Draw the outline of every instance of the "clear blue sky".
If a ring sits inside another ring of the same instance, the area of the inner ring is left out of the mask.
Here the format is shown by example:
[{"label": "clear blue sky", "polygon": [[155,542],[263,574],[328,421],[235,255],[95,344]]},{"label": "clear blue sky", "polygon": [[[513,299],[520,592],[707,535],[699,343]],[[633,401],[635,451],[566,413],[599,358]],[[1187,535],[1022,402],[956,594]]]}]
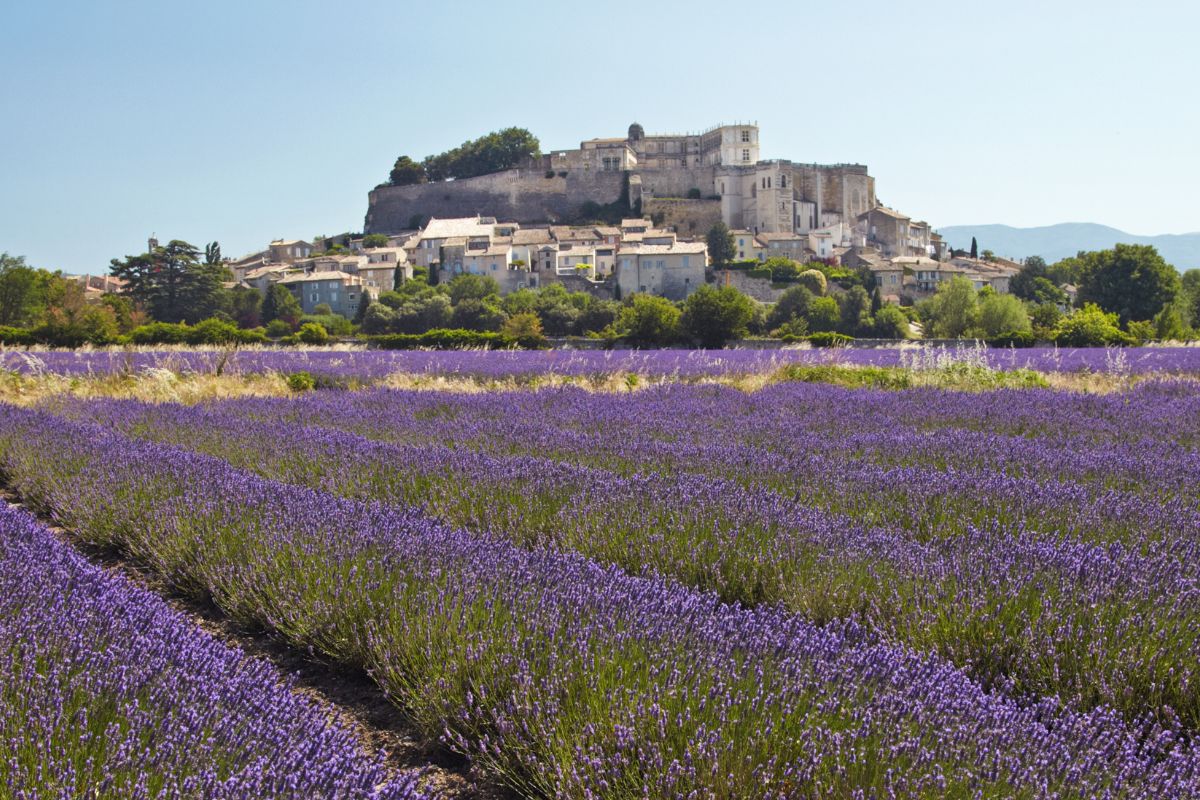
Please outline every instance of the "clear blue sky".
[{"label": "clear blue sky", "polygon": [[576,146],[583,138],[622,134],[635,119],[650,133],[700,129],[721,121],[758,120],[764,157],[869,164],[882,201],[939,226],[987,222],[1029,226],[1068,221],[1101,222],[1139,235],[1200,230],[1200,90],[1200,4],[1190,1],[828,2],[508,3],[255,0],[200,2],[6,2],[0,10],[0,249],[67,272],[105,272],[109,258],[142,251],[148,234],[200,243],[217,239],[227,255],[242,255],[279,238],[361,229],[368,190],[385,178],[397,154],[423,157],[502,126],[526,126],[548,149]]}]

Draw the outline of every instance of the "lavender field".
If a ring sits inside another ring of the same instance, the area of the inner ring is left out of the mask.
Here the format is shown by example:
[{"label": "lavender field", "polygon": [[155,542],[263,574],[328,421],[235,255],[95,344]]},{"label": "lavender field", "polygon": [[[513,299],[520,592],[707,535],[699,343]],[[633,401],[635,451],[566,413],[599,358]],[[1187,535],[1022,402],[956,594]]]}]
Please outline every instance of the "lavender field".
[{"label": "lavender field", "polygon": [[234,351],[198,348],[151,350],[0,350],[0,369],[20,374],[89,375],[137,374],[152,370],[205,374],[219,371],[235,374],[308,372],[334,379],[353,379],[367,383],[395,374],[502,378],[545,375],[578,376],[630,373],[651,377],[672,376],[686,378],[770,372],[790,364],[841,364],[863,366],[910,366],[918,368],[948,362],[973,362],[998,370],[1032,369],[1041,372],[1187,375],[1200,373],[1200,347],[990,349],[972,346],[913,346],[852,349],[630,350],[600,351],[388,351],[353,349],[266,349],[244,348]]},{"label": "lavender field", "polygon": [[[1104,395],[1039,388],[975,391],[853,389],[780,379],[751,392],[712,382],[672,381],[634,391],[591,391],[575,386],[463,392],[369,388],[215,400],[193,405],[59,396],[30,408],[0,407],[0,473],[11,491],[83,546],[117,552],[173,589],[352,671],[366,671],[427,747],[464,757],[480,792],[527,798],[1200,797],[1200,403],[1192,348],[1127,351],[993,351],[989,368],[1141,372],[1145,379]],[[268,757],[251,738],[227,752],[221,726],[276,704],[235,699],[248,689],[202,658],[194,679],[234,710],[185,712],[195,695],[171,685],[150,712],[104,681],[161,644],[141,640],[91,656],[53,618],[91,619],[54,599],[92,567],[21,512],[10,512],[0,540],[0,583],[33,587],[0,600],[4,631],[10,672],[29,676],[20,692],[0,692],[0,732],[25,759],[0,763],[10,786],[57,786],[89,763],[91,780],[149,781],[145,796],[186,796],[183,781],[250,780],[239,764],[261,763],[259,774],[328,782],[342,793],[264,788],[268,796],[395,796],[416,795],[413,777],[391,774],[339,732],[297,742],[306,709],[252,726],[277,744]],[[517,353],[246,352],[242,369],[329,371],[368,379],[392,373],[530,375],[600,372],[688,376],[780,369],[790,358],[920,367],[901,351],[793,351]],[[103,708],[125,732],[147,727],[139,749],[98,750],[74,710],[31,729],[27,702],[58,706],[65,685],[74,703]],[[62,372],[118,370],[120,354],[53,354]],[[319,746],[337,754],[319,774],[289,768]],[[35,653],[64,650],[65,677],[49,679]],[[54,754],[56,784],[28,783],[43,754]],[[160,353],[136,358],[213,358],[213,353]],[[253,675],[285,695],[287,682]]]}]

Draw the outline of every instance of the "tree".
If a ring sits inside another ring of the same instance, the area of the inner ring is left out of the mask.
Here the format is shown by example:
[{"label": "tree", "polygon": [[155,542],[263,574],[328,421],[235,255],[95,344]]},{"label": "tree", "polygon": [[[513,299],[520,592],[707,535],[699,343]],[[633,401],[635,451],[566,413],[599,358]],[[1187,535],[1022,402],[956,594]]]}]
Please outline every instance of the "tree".
[{"label": "tree", "polygon": [[1032,330],[1029,316],[1020,300],[1013,295],[996,293],[983,298],[979,303],[978,311],[979,325],[987,337],[994,337],[1007,333]]},{"label": "tree", "polygon": [[628,298],[617,319],[616,328],[623,336],[634,342],[642,344],[666,344],[676,340],[679,334],[681,313],[675,305],[664,298],[636,292]]},{"label": "tree", "polygon": [[511,127],[484,136],[437,155],[427,157],[422,164],[428,180],[433,181],[467,178],[502,171],[516,166],[526,159],[540,156],[540,143],[527,129]]},{"label": "tree", "polygon": [[989,249],[982,250],[981,256],[982,260],[990,262],[995,260],[995,255],[993,251]]},{"label": "tree", "polygon": [[323,344],[327,342],[329,338],[329,334],[323,326],[314,322],[308,322],[301,326],[298,332],[298,337],[300,341],[306,344]]},{"label": "tree", "polygon": [[376,248],[387,247],[390,239],[384,234],[375,233],[366,235],[363,239],[362,244],[364,248]]},{"label": "tree", "polygon": [[451,323],[453,327],[471,330],[490,332],[499,331],[506,319],[506,315],[494,302],[494,297],[479,299],[468,297],[455,304],[453,308]]},{"label": "tree", "polygon": [[957,276],[940,284],[935,295],[923,303],[920,310],[922,319],[926,321],[928,331],[938,338],[958,338],[966,334],[978,324],[978,313],[976,291],[971,281],[961,276]]},{"label": "tree", "polygon": [[1132,320],[1150,320],[1175,299],[1181,289],[1180,277],[1175,269],[1164,261],[1152,245],[1117,244],[1113,249],[1087,253],[1082,257],[1083,267],[1079,285],[1078,300],[1079,304],[1094,303],[1105,311],[1115,312],[1122,323]]},{"label": "tree", "polygon": [[538,347],[544,345],[546,341],[540,320],[536,314],[529,312],[522,312],[509,317],[501,327],[501,333],[516,341],[523,347]]},{"label": "tree", "polygon": [[457,305],[467,299],[482,300],[490,296],[499,295],[499,285],[496,280],[488,276],[467,273],[457,276],[450,281],[448,285],[450,300],[452,304]]},{"label": "tree", "polygon": [[728,341],[745,336],[749,325],[755,314],[754,302],[734,287],[716,288],[704,283],[684,301],[680,324],[683,331],[706,348],[720,348]]},{"label": "tree", "polygon": [[808,288],[811,293],[816,296],[822,296],[826,294],[828,285],[827,278],[824,273],[816,269],[809,269],[800,273],[795,280],[797,284]]},{"label": "tree", "polygon": [[767,327],[773,330],[795,320],[801,320],[807,322],[809,307],[814,297],[813,293],[804,285],[796,285],[785,290],[771,310],[767,318]]},{"label": "tree", "polygon": [[859,336],[870,327],[870,297],[862,286],[854,286],[842,295],[839,305],[839,318],[838,331],[849,336]]},{"label": "tree", "polygon": [[261,293],[254,289],[245,287],[236,287],[228,293],[229,308],[228,312],[230,316],[238,326],[245,329],[258,327],[262,322],[262,313],[263,299]]},{"label": "tree", "polygon": [[761,268],[771,270],[771,280],[777,282],[789,282],[796,279],[804,270],[799,263],[791,259],[779,256],[773,256],[766,261]]},{"label": "tree", "polygon": [[34,324],[44,310],[44,289],[45,281],[37,269],[27,266],[23,256],[11,256],[7,253],[0,253],[0,325],[6,326],[25,327]]},{"label": "tree", "polygon": [[840,310],[837,301],[832,297],[814,297],[809,304],[807,321],[809,330],[815,333],[835,331],[840,321]]},{"label": "tree", "polygon": [[737,251],[734,235],[724,222],[717,222],[710,229],[706,237],[709,256],[714,266],[723,267],[727,265],[735,258]]},{"label": "tree", "polygon": [[156,246],[153,251],[136,256],[127,256],[125,260],[111,259],[111,271],[113,275],[126,281],[123,292],[148,311],[155,320],[167,322],[195,322],[211,316],[221,305],[223,269],[219,264],[203,264],[198,261],[199,250],[185,241],[173,240],[164,246]]},{"label": "tree", "polygon": [[363,291],[360,297],[353,319],[354,324],[361,325],[371,304],[371,299],[369,293]]},{"label": "tree", "polygon": [[1181,315],[1175,306],[1165,306],[1159,314],[1154,318],[1155,338],[1159,341],[1187,341],[1190,337]]},{"label": "tree", "polygon": [[412,160],[408,155],[401,155],[395,162],[389,176],[390,183],[395,186],[403,186],[423,183],[427,181],[425,167],[421,164]]},{"label": "tree", "polygon": [[872,332],[875,337],[887,339],[905,339],[909,338],[910,327],[908,319],[900,308],[894,305],[885,305],[873,316]]},{"label": "tree", "polygon": [[970,251],[970,256],[973,260],[978,258],[978,245],[975,237],[972,237]]},{"label": "tree", "polygon": [[222,264],[221,248],[218,241],[213,241],[205,246],[205,259],[204,263],[209,266],[213,266]]},{"label": "tree", "polygon": [[272,284],[267,291],[262,305],[261,318],[263,322],[268,323],[278,319],[287,322],[290,326],[295,327],[303,314],[302,308],[296,298],[287,287],[277,284]]},{"label": "tree", "polygon": [[1088,303],[1069,316],[1063,318],[1054,333],[1054,340],[1058,345],[1081,347],[1093,346],[1122,345],[1130,343],[1130,337],[1119,329],[1117,313],[1107,313],[1094,303]]},{"label": "tree", "polygon": [[1185,323],[1189,324],[1194,327],[1200,327],[1200,269],[1191,269],[1183,273],[1181,280],[1181,301]]}]

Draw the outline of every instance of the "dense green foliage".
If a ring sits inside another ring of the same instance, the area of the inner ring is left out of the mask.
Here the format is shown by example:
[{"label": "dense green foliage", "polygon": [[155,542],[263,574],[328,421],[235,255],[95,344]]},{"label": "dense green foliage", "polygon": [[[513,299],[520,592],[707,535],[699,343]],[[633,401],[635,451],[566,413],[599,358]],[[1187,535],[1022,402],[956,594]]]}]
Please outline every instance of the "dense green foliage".
[{"label": "dense green foliage", "polygon": [[402,156],[395,162],[389,177],[392,185],[410,185],[427,181],[440,181],[473,177],[509,169],[521,163],[525,159],[540,156],[540,143],[527,129],[510,127],[464,143],[457,147],[439,154],[428,156],[419,165],[407,156]]}]

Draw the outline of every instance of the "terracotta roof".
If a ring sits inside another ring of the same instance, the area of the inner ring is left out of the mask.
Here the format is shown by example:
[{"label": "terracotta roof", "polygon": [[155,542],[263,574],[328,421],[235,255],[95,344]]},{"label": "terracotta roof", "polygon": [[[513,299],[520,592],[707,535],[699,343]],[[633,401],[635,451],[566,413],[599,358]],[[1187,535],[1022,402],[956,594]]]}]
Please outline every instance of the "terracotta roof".
[{"label": "terracotta roof", "polygon": [[550,230],[543,228],[534,228],[532,229],[523,229],[515,231],[512,240],[514,244],[519,245],[544,244],[551,241],[551,234]]},{"label": "terracotta roof", "polygon": [[307,274],[299,273],[286,276],[279,281],[280,284],[302,283],[329,280],[340,280],[344,283],[355,283],[360,281],[359,277],[338,271],[323,271]]},{"label": "terracotta roof", "polygon": [[489,217],[470,217],[468,218],[442,219],[431,219],[419,235],[422,240],[431,239],[444,239],[456,237],[481,236],[491,236],[496,223],[494,219]]},{"label": "terracotta roof", "polygon": [[668,254],[692,254],[707,253],[707,244],[699,242],[678,242],[670,245],[640,245],[621,249],[621,254],[647,255]]}]

